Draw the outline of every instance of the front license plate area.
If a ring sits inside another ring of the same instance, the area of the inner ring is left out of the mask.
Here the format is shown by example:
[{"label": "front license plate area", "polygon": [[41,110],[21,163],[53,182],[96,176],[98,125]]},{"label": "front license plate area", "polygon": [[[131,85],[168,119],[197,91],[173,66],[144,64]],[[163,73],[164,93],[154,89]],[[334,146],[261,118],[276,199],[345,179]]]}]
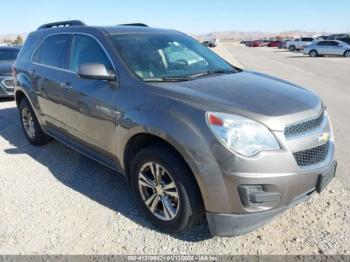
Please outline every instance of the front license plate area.
[{"label": "front license plate area", "polygon": [[334,162],[330,168],[324,173],[319,176],[316,188],[317,192],[320,193],[323,191],[332,180],[335,176],[336,173],[337,163],[335,160]]}]

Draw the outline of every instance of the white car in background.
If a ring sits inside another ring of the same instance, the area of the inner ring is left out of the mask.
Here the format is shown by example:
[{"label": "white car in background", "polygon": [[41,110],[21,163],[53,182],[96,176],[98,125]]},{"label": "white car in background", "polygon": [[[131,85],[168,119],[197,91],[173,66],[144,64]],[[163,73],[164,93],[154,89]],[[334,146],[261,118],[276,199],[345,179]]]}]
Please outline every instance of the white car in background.
[{"label": "white car in background", "polygon": [[350,45],[342,41],[336,40],[323,40],[325,41],[320,41],[307,46],[304,50],[304,54],[309,55],[312,57],[316,57],[322,55],[332,55],[350,57]]},{"label": "white car in background", "polygon": [[286,46],[288,50],[292,52],[297,51],[303,50],[307,45],[313,44],[316,40],[315,38],[311,37],[300,37],[302,38],[295,39],[287,42]]}]

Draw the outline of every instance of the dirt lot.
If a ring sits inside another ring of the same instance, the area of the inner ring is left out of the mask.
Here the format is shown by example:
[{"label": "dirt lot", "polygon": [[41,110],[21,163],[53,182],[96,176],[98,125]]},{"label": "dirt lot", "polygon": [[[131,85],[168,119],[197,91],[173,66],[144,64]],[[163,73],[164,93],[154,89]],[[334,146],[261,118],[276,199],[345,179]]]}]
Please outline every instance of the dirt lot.
[{"label": "dirt lot", "polygon": [[323,194],[314,196],[311,200],[289,210],[266,226],[244,236],[230,238],[210,237],[205,222],[189,232],[179,235],[167,235],[158,232],[148,224],[138,210],[123,178],[57,142],[53,142],[43,147],[34,147],[28,144],[21,130],[14,102],[1,100],[0,105],[0,254],[165,254],[169,255],[188,254],[319,254],[350,254],[350,158],[348,152],[350,145],[349,131],[350,127],[350,59],[338,58],[319,58],[315,59],[275,49],[262,48],[252,49],[225,43],[226,53],[230,53],[247,69],[261,71],[283,78],[310,88],[322,96],[333,119],[337,146],[337,158],[339,162],[338,176]]}]

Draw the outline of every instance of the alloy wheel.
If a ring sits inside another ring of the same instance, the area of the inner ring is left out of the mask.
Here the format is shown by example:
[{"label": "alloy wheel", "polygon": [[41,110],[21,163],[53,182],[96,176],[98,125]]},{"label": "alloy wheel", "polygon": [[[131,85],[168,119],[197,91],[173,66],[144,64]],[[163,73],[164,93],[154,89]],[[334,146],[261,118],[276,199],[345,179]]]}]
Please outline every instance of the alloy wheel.
[{"label": "alloy wheel", "polygon": [[33,117],[30,111],[26,106],[25,108],[23,108],[21,116],[22,116],[22,120],[25,131],[29,138],[34,139],[35,135],[35,125]]},{"label": "alloy wheel", "polygon": [[170,221],[174,219],[178,213],[180,208],[180,204],[179,193],[175,183],[173,179],[167,170],[159,164],[152,162],[148,162],[142,166],[139,172],[138,183],[141,196],[144,203],[152,214],[158,218],[164,221]]},{"label": "alloy wheel", "polygon": [[311,57],[316,57],[317,56],[317,52],[313,50],[313,51],[310,52]]}]

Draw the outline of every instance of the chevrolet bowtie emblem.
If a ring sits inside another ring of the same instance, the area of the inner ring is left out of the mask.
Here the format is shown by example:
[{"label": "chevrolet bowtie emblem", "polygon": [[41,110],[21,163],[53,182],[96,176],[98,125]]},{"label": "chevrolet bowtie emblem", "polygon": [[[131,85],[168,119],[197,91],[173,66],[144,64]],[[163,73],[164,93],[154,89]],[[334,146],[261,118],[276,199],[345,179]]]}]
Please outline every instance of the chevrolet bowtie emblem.
[{"label": "chevrolet bowtie emblem", "polygon": [[319,142],[327,142],[330,138],[330,134],[327,132],[324,133],[318,138]]}]

